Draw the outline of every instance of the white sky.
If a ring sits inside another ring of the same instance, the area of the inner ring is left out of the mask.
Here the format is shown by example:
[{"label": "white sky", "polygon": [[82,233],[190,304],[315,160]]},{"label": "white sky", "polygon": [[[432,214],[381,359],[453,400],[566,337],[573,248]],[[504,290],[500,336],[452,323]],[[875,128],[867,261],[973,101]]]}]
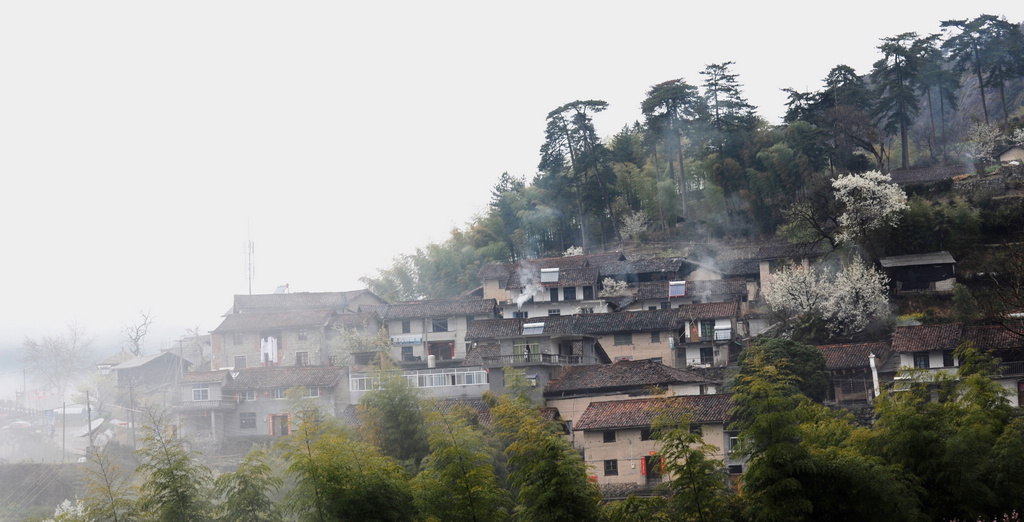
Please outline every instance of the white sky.
[{"label": "white sky", "polygon": [[254,293],[267,293],[288,282],[293,292],[360,289],[359,278],[430,241],[439,241],[486,207],[491,187],[503,171],[530,177],[535,171],[547,111],[575,99],[604,99],[611,107],[595,120],[600,134],[608,137],[640,117],[639,106],[649,86],[679,76],[696,85],[706,64],[733,60],[748,99],[772,122],[780,121],[785,97],[779,88],[817,89],[830,68],[842,62],[865,74],[877,57],[878,39],[907,31],[938,32],[939,20],[991,13],[1024,20],[1024,2],[920,2],[868,1],[824,4],[820,2],[507,2],[503,8],[491,2],[200,1],[162,2],[2,2],[0,10],[0,348],[19,344],[23,337],[55,332],[75,320],[97,334],[116,331],[146,308],[166,333],[149,340],[150,351],[193,325],[212,330],[236,293],[247,293],[245,245],[250,233],[256,249]]}]

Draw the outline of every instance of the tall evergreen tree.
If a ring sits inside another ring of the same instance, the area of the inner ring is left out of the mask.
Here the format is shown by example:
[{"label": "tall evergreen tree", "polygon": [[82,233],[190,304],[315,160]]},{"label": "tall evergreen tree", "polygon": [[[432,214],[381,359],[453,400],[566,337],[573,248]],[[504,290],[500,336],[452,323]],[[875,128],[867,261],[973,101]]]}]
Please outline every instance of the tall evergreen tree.
[{"label": "tall evergreen tree", "polygon": [[901,165],[904,169],[909,167],[909,147],[908,130],[920,109],[917,95],[924,52],[928,45],[925,40],[919,40],[916,33],[908,32],[892,37],[883,38],[883,43],[877,48],[883,53],[883,58],[875,62],[872,73],[877,99],[875,114],[887,132],[899,132],[901,147]]},{"label": "tall evergreen tree", "polygon": [[[697,88],[680,79],[663,82],[650,88],[645,99],[640,106],[646,120],[648,128],[653,132],[662,136],[669,150],[676,150],[679,168],[679,189],[682,200],[683,217],[688,217],[687,186],[685,178],[683,148],[684,135],[687,128],[705,113],[704,105]],[[670,155],[669,162],[669,174],[674,177],[673,166],[674,160]]]}]

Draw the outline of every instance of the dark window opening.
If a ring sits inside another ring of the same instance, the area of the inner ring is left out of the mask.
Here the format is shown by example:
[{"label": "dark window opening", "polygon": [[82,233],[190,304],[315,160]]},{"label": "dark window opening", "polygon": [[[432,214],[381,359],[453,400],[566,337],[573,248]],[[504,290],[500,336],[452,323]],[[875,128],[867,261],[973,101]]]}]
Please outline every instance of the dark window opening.
[{"label": "dark window opening", "polygon": [[576,300],[576,287],[567,287],[563,289],[563,299],[567,301]]},{"label": "dark window opening", "polygon": [[617,460],[604,460],[604,476],[614,476],[618,474]]},{"label": "dark window opening", "polygon": [[440,319],[432,319],[432,332],[448,332],[448,318],[442,318]]},{"label": "dark window opening", "polygon": [[410,333],[411,331],[411,321],[409,320],[403,320],[402,323],[402,333]]},{"label": "dark window opening", "polygon": [[583,286],[583,300],[590,300],[594,299],[594,290],[593,286]]},{"label": "dark window opening", "polygon": [[550,300],[551,302],[555,302],[559,301],[558,290],[557,288],[553,288],[549,290],[550,294]]},{"label": "dark window opening", "polygon": [[603,443],[611,443],[616,441],[616,432],[612,430],[608,430],[603,432]]}]

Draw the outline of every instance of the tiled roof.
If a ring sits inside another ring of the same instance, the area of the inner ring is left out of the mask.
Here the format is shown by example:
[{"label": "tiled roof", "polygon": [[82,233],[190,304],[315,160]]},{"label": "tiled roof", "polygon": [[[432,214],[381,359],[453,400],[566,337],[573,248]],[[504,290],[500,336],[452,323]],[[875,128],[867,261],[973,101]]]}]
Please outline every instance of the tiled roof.
[{"label": "tiled roof", "polygon": [[508,319],[476,320],[471,323],[466,334],[466,341],[485,339],[513,338],[522,336],[523,325],[529,323],[544,323],[545,327],[542,335],[546,336],[557,335],[579,335],[576,325],[577,315],[570,315],[566,316],[555,316],[527,319],[514,318]]},{"label": "tiled roof", "polygon": [[359,327],[366,325],[372,325],[378,316],[374,313],[370,312],[361,312],[357,313],[352,313],[338,314],[333,317],[330,322],[331,326],[340,326],[348,328]]},{"label": "tiled roof", "polygon": [[670,309],[662,310],[620,312],[599,314],[586,314],[576,315],[577,321],[577,331],[581,333],[596,334],[602,334],[620,332],[658,331],[682,328],[682,324],[678,310]]},{"label": "tiled roof", "polygon": [[545,324],[542,336],[559,335],[595,335],[619,332],[656,331],[681,328],[681,320],[677,309],[663,310],[621,312],[601,314],[584,314],[560,316],[552,316],[522,319],[518,318],[508,319],[478,320],[472,322],[466,334],[466,340],[496,339],[521,337],[523,330],[523,325],[541,323]]},{"label": "tiled roof", "polygon": [[482,266],[478,272],[478,276],[481,281],[492,280],[498,280],[505,281],[509,276],[513,265],[500,263],[489,263]]},{"label": "tiled roof", "polygon": [[899,185],[933,182],[951,178],[956,176],[973,172],[973,166],[958,163],[954,165],[894,171],[890,173],[892,182]]},{"label": "tiled roof", "polygon": [[573,431],[583,431],[648,427],[659,414],[666,412],[690,415],[690,422],[701,424],[722,423],[730,421],[731,393],[711,395],[681,396],[666,398],[653,398],[598,402],[591,403],[573,426]]},{"label": "tiled roof", "polygon": [[[747,295],[745,279],[737,278],[730,279],[685,281],[685,297],[708,295]],[[650,282],[640,283],[637,295],[637,300],[669,299],[669,281]]]},{"label": "tiled roof", "polygon": [[949,252],[944,251],[930,253],[894,256],[879,259],[880,265],[884,268],[891,268],[907,266],[915,266],[939,264],[955,264],[956,262]]},{"label": "tiled roof", "polygon": [[680,271],[684,261],[682,258],[635,257],[630,257],[625,260],[608,262],[602,263],[598,265],[601,277],[609,277],[618,275],[660,273],[676,273]]},{"label": "tiled roof", "polygon": [[227,315],[214,332],[243,331],[278,328],[320,327],[327,325],[330,319],[335,313],[333,309],[313,309],[311,310],[289,310],[262,312],[236,313]]},{"label": "tiled roof", "polygon": [[391,304],[386,306],[381,313],[382,317],[386,320],[405,319],[431,317],[445,317],[487,315],[493,314],[496,306],[496,299],[433,299]]},{"label": "tiled roof", "polygon": [[760,247],[757,255],[758,259],[765,260],[771,260],[783,258],[790,259],[813,258],[822,256],[827,252],[825,246],[821,244],[809,245],[795,245],[788,243],[772,243]]},{"label": "tiled roof", "polygon": [[548,383],[544,395],[549,398],[580,393],[593,393],[635,389],[650,386],[666,386],[671,384],[693,382],[705,382],[702,376],[688,371],[670,367],[652,360],[626,361],[612,363],[570,367],[563,374],[561,378]]},{"label": "tiled roof", "polygon": [[371,294],[368,290],[363,289],[354,291],[334,292],[303,292],[276,294],[234,295],[234,309],[235,313],[251,311],[290,310],[329,308],[340,311],[347,307],[351,300],[363,294]]},{"label": "tiled roof", "polygon": [[869,355],[873,352],[877,357],[876,364],[881,365],[888,357],[890,350],[888,344],[884,342],[844,344],[818,346],[825,358],[827,368],[832,371],[850,369],[866,368],[870,366]]},{"label": "tiled roof", "polygon": [[961,337],[962,322],[945,324],[910,326],[897,327],[893,337],[892,348],[895,353],[903,353],[936,350],[953,350],[957,348]]},{"label": "tiled roof", "polygon": [[678,312],[684,320],[696,320],[726,318],[738,316],[739,310],[739,303],[736,301],[728,302],[683,304],[678,308]]},{"label": "tiled roof", "polygon": [[988,325],[984,326],[967,326],[963,328],[963,341],[972,341],[977,349],[982,350],[994,350],[998,352],[1019,349],[1024,349],[1024,337],[1021,336],[999,325]]},{"label": "tiled roof", "polygon": [[184,374],[179,381],[182,383],[213,383],[220,382],[222,383],[230,379],[230,372],[227,370],[214,370],[216,371],[194,372],[189,372]]},{"label": "tiled roof", "polygon": [[[539,270],[533,272],[530,277],[534,279],[535,283],[546,288],[557,287],[592,286],[597,284],[599,276],[597,267],[568,267],[570,268],[559,268],[558,280],[553,282],[540,282],[540,274]],[[521,279],[523,272],[517,271],[510,274],[506,287],[510,289],[514,289],[523,288],[527,286]]]},{"label": "tiled roof", "polygon": [[487,404],[482,398],[442,398],[432,401],[432,409],[444,415],[448,415],[455,407],[465,407],[478,413],[490,410]]},{"label": "tiled roof", "polygon": [[746,276],[751,275],[758,275],[760,270],[760,262],[756,259],[736,259],[734,260],[720,260],[716,262],[719,271],[724,275]]},{"label": "tiled roof", "polygon": [[123,362],[131,359],[135,357],[131,352],[125,350],[121,350],[97,363],[97,365],[116,365]]},{"label": "tiled roof", "polygon": [[[113,370],[123,370],[140,367],[159,359],[167,358],[168,359],[180,359],[177,355],[168,351],[148,356],[138,357],[127,360],[111,368]],[[192,364],[182,358],[183,365],[187,367]]]},{"label": "tiled roof", "polygon": [[225,391],[235,391],[265,389],[286,388],[301,386],[332,387],[338,384],[344,372],[344,368],[321,366],[308,366],[304,367],[271,367],[249,368],[238,370],[233,381],[224,387]]}]

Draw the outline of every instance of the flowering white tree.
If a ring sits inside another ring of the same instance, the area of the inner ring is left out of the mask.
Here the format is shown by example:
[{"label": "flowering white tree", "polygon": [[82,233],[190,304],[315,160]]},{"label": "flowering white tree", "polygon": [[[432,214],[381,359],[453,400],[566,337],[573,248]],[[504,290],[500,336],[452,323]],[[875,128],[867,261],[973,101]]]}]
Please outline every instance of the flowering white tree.
[{"label": "flowering white tree", "polygon": [[872,171],[861,174],[851,174],[837,178],[832,184],[836,199],[842,204],[844,209],[837,222],[841,230],[838,238],[842,241],[849,241],[870,231],[885,226],[894,226],[898,224],[902,211],[908,208],[906,195],[900,187],[892,183],[890,176],[876,171]]},{"label": "flowering white tree", "polygon": [[807,268],[800,266],[790,267],[778,272],[766,283],[764,293],[766,302],[772,310],[788,318],[804,317],[809,315],[822,320],[833,336],[848,336],[863,330],[872,319],[884,319],[888,314],[888,300],[886,290],[887,276],[856,261],[833,274],[828,268]]},{"label": "flowering white tree", "polygon": [[636,240],[640,235],[648,229],[649,221],[643,209],[632,213],[624,217],[621,229],[621,233],[625,237]]},{"label": "flowering white tree", "polygon": [[1024,126],[1016,129],[1014,133],[1010,136],[1009,140],[1011,144],[1019,146],[1024,146]]},{"label": "flowering white tree", "polygon": [[571,246],[563,253],[563,257],[579,256],[584,254],[583,248],[576,246]]},{"label": "flowering white tree", "polygon": [[618,280],[608,277],[607,277],[602,280],[602,288],[599,293],[599,297],[604,297],[625,295],[629,286],[627,282]]},{"label": "flowering white tree", "polygon": [[993,155],[995,151],[996,144],[1001,135],[1001,133],[995,125],[988,125],[979,123],[971,127],[966,135],[964,154],[973,160],[979,160],[994,159]]}]

